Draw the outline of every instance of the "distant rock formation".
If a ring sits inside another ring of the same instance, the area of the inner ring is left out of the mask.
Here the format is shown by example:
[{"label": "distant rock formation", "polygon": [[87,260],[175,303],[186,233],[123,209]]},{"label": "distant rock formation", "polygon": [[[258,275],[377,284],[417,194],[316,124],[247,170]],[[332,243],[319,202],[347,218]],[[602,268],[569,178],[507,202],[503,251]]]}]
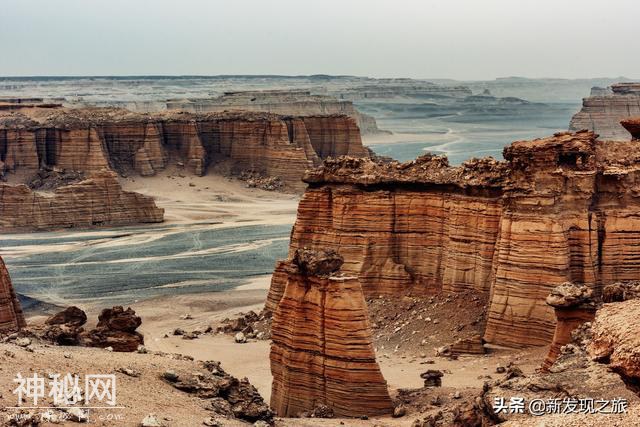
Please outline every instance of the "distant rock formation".
[{"label": "distant rock formation", "polygon": [[26,324],[20,304],[13,288],[9,274],[1,257],[0,258],[0,332],[15,331],[26,326]]},{"label": "distant rock formation", "polygon": [[[484,339],[490,343],[512,346],[543,345],[551,342],[556,321],[553,309],[545,301],[551,290],[564,282],[586,285],[598,298],[603,285],[636,279],[640,273],[640,246],[633,243],[640,241],[640,199],[637,195],[639,174],[640,148],[634,141],[599,141],[591,131],[565,132],[540,140],[515,142],[503,150],[506,161],[475,159],[451,168],[444,157],[427,155],[406,163],[377,163],[369,159],[343,158],[325,161],[323,166],[306,174],[305,181],[310,185],[299,205],[297,219],[291,236],[290,257],[300,248],[334,250],[344,258],[342,273],[357,277],[366,296],[411,294],[424,295],[473,289],[491,296]],[[266,308],[276,311],[291,274],[285,262],[276,265]]]},{"label": "distant rock formation", "polygon": [[62,228],[87,228],[99,226],[120,226],[139,223],[155,223],[163,221],[164,210],[157,207],[152,198],[138,193],[123,191],[114,172],[103,170],[94,174],[89,178],[74,184],[59,187],[52,193],[43,194],[35,192],[25,185],[14,186],[0,183],[0,232],[13,231],[47,230]]},{"label": "distant rock formation", "polygon": [[600,88],[593,88],[591,96],[583,99],[583,105],[581,111],[574,115],[568,128],[573,131],[584,129],[592,130],[603,139],[628,140],[629,136],[627,132],[620,124],[621,120],[634,116],[640,116],[640,83],[619,83],[611,86],[611,90],[604,90]]},{"label": "distant rock formation", "polygon": [[299,250],[286,265],[288,279],[282,296],[273,316],[272,328],[271,367],[273,378],[271,405],[277,415],[285,417],[296,416],[303,412],[311,413],[317,405],[326,405],[337,416],[371,416],[391,414],[393,408],[386,384],[375,358],[366,304],[360,283],[356,277],[342,276],[336,273],[343,261],[333,252]]},{"label": "distant rock formation", "polygon": [[374,118],[358,111],[350,101],[337,99],[331,96],[314,94],[306,90],[261,90],[259,91],[242,91],[226,92],[222,96],[214,98],[179,99],[167,101],[166,106],[168,110],[178,110],[196,113],[220,112],[238,110],[260,112],[265,112],[284,115],[303,116],[312,116],[332,114],[341,114],[350,116],[354,119],[363,135],[381,133]]},{"label": "distant rock formation", "polygon": [[633,118],[626,119],[621,121],[621,125],[632,135],[632,140],[640,140],[640,117],[631,117]]}]

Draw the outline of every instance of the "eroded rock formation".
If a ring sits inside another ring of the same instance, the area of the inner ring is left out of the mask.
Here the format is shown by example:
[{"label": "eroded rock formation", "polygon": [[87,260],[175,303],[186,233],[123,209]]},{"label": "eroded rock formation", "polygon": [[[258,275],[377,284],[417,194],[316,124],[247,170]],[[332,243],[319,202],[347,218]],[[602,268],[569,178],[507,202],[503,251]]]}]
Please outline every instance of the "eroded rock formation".
[{"label": "eroded rock formation", "polygon": [[600,91],[592,92],[591,96],[583,99],[583,105],[581,111],[574,115],[570,123],[569,129],[574,131],[584,129],[592,130],[604,139],[629,140],[629,135],[620,124],[621,120],[634,116],[640,116],[640,83],[619,83],[611,86],[611,91]]},{"label": "eroded rock formation", "polygon": [[99,347],[103,348],[110,347],[115,351],[122,352],[135,352],[139,345],[144,344],[144,339],[142,335],[135,330],[142,324],[141,318],[130,308],[124,310],[122,306],[116,306],[111,309],[104,309],[98,317],[99,321],[95,328],[89,331],[81,333],[78,338],[81,345],[91,347]]},{"label": "eroded rock formation", "polygon": [[129,224],[162,222],[164,210],[157,207],[152,198],[137,193],[123,191],[114,172],[103,170],[94,174],[89,178],[80,182],[57,188],[53,193],[43,193],[35,192],[25,185],[14,186],[0,183],[0,231],[43,230],[59,228],[107,226],[120,226]]},{"label": "eroded rock formation", "polygon": [[14,331],[26,326],[26,324],[20,304],[13,288],[9,274],[1,257],[0,258],[0,331]]},{"label": "eroded rock formation", "polygon": [[593,291],[585,285],[575,285],[571,283],[565,283],[553,289],[545,301],[554,308],[557,322],[551,346],[542,367],[544,370],[548,370],[557,359],[561,351],[561,347],[571,342],[572,339],[571,334],[576,328],[586,322],[590,322],[594,319],[596,311],[596,306],[593,299]]},{"label": "eroded rock formation", "polygon": [[[301,201],[291,239],[290,256],[299,248],[334,250],[344,258],[343,273],[357,277],[366,296],[410,294],[423,295],[473,289],[491,296],[484,340],[491,343],[513,346],[542,345],[551,342],[555,324],[554,310],[544,302],[553,288],[567,281],[587,286],[599,298],[602,285],[635,279],[640,272],[640,247],[631,243],[640,240],[640,199],[637,195],[638,165],[640,149],[634,141],[599,141],[593,132],[583,131],[575,133],[560,133],[545,139],[515,142],[504,150],[505,162],[476,158],[458,167],[450,167],[445,158],[427,155],[406,163],[377,163],[369,159],[342,158],[325,162],[323,166],[306,174],[305,181],[310,185]],[[275,311],[291,274],[286,263],[279,263],[274,274],[266,308]]]},{"label": "eroded rock formation", "polygon": [[287,272],[287,281],[282,297],[274,314],[272,326],[271,369],[273,376],[271,406],[279,416],[295,416],[302,412],[311,412],[318,405],[327,405],[336,416],[382,415],[391,413],[393,408],[386,384],[375,358],[366,304],[359,280],[355,277],[337,275],[336,271],[342,263],[334,254],[318,251],[315,259],[310,251],[296,251],[293,258],[283,266]]},{"label": "eroded rock formation", "polygon": [[369,155],[362,143],[359,130],[354,120],[346,115],[311,115],[303,117],[281,116],[266,113],[230,112],[199,114],[168,112],[153,114],[140,114],[112,108],[58,109],[37,109],[28,113],[13,113],[0,115],[0,173],[20,171],[34,173],[41,168],[70,170],[91,174],[109,167],[121,172],[150,176],[165,168],[171,162],[182,165],[193,174],[204,175],[210,165],[227,162],[233,174],[248,170],[267,175],[280,177],[290,188],[301,189],[305,186],[299,181],[305,169],[319,165],[323,158],[344,155],[359,157]]},{"label": "eroded rock formation", "polygon": [[631,299],[626,301],[605,304],[598,312],[591,328],[592,338],[587,348],[590,355],[594,360],[607,364],[610,369],[621,375],[626,384],[640,394],[640,333],[640,299]]},{"label": "eroded rock formation", "polygon": [[373,134],[380,133],[374,118],[358,111],[351,101],[339,99],[331,96],[313,94],[306,90],[263,90],[259,91],[242,91],[228,92],[219,97],[176,100],[169,100],[166,104],[168,110],[180,110],[193,113],[220,112],[236,110],[273,113],[282,115],[311,116],[334,114],[348,115],[354,119],[362,134]]}]

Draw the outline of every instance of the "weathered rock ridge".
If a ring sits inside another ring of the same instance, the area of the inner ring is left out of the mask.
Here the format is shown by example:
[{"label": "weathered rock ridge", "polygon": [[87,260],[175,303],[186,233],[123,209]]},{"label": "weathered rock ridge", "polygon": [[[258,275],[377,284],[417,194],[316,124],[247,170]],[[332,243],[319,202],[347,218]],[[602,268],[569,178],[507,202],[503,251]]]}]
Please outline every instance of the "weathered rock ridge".
[{"label": "weathered rock ridge", "polygon": [[22,310],[12,285],[9,274],[1,257],[0,258],[0,331],[14,331],[23,327],[27,325],[26,324]]},{"label": "weathered rock ridge", "polygon": [[611,86],[610,90],[604,90],[592,91],[591,96],[584,98],[582,108],[571,120],[569,129],[573,131],[584,129],[592,130],[604,139],[628,140],[629,136],[626,130],[620,124],[621,120],[634,116],[640,116],[640,83],[619,83]]},{"label": "weathered rock ridge", "polygon": [[337,271],[341,265],[341,259],[332,252],[300,250],[283,267],[287,273],[287,280],[282,297],[273,315],[272,329],[271,366],[273,377],[271,406],[279,416],[296,416],[303,412],[311,413],[318,405],[326,405],[337,416],[371,416],[389,414],[393,409],[386,383],[376,362],[366,304],[358,278],[339,275]]},{"label": "weathered rock ridge", "polygon": [[29,114],[15,113],[0,116],[0,173],[20,171],[34,172],[41,168],[52,168],[93,173],[108,167],[117,171],[149,176],[166,167],[169,162],[182,165],[193,174],[204,175],[210,165],[228,161],[232,172],[237,173],[248,170],[280,178],[291,188],[302,189],[305,185],[300,181],[305,169],[319,165],[323,158],[345,155],[358,157],[368,156],[368,152],[362,145],[359,129],[353,119],[345,115],[315,115],[299,117],[247,112],[196,114],[173,112],[142,114],[114,108],[89,108],[85,109],[37,109]]},{"label": "weathered rock ridge", "polygon": [[[632,280],[639,274],[640,205],[638,189],[640,148],[632,141],[599,141],[593,132],[559,133],[549,138],[515,142],[504,150],[505,162],[476,158],[458,167],[450,167],[444,157],[427,155],[406,163],[377,163],[369,159],[344,158],[326,161],[323,166],[306,174],[305,179],[309,187],[300,203],[296,222],[291,236],[290,257],[300,248],[334,250],[344,258],[342,273],[358,278],[366,296],[410,294],[423,295],[472,289],[491,296],[484,339],[489,343],[517,346],[548,344],[554,335],[555,313],[545,301],[552,288],[566,282],[584,285],[598,298],[603,285]],[[266,309],[276,310],[291,274],[285,261],[276,265]]]},{"label": "weathered rock ridge", "polygon": [[155,223],[163,221],[164,210],[157,207],[152,198],[133,192],[123,191],[114,172],[104,169],[85,180],[58,188],[52,193],[43,193],[35,192],[25,185],[16,186],[0,183],[0,231],[18,231],[45,230],[61,228],[89,228],[99,226],[120,226],[139,223]]},{"label": "weathered rock ridge", "polygon": [[313,94],[306,90],[261,90],[259,91],[244,91],[226,92],[222,96],[214,98],[179,99],[167,101],[166,105],[168,110],[180,110],[195,113],[221,112],[236,110],[260,112],[265,112],[284,115],[307,116],[334,114],[341,114],[350,116],[355,120],[362,134],[374,134],[382,132],[377,126],[375,118],[360,112],[356,109],[351,101],[339,99],[326,95]]}]

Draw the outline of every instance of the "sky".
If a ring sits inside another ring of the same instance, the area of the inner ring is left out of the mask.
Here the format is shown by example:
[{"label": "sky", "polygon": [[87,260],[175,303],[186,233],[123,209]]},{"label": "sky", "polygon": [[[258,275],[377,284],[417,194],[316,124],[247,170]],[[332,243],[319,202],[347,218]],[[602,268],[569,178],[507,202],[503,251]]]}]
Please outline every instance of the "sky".
[{"label": "sky", "polygon": [[264,74],[298,75],[319,74],[476,80],[510,76],[578,78],[597,77],[640,77],[640,59],[635,44],[640,37],[640,0],[228,0],[3,0],[0,4],[0,76],[85,75],[185,75]]}]

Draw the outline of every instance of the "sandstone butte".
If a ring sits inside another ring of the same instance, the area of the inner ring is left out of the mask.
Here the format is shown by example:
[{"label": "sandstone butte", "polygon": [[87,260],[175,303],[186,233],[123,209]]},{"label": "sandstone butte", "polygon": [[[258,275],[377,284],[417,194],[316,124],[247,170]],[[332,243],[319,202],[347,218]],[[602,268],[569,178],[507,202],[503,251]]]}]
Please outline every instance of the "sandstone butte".
[{"label": "sandstone butte", "polygon": [[621,120],[633,116],[640,116],[640,83],[619,83],[613,85],[608,89],[593,88],[590,96],[583,99],[582,109],[572,117],[569,129],[573,131],[583,129],[591,130],[598,134],[604,139],[628,139],[628,134],[620,124]]},{"label": "sandstone butte", "polygon": [[[640,273],[640,186],[640,145],[631,141],[602,141],[591,131],[557,133],[551,137],[529,141],[517,141],[504,149],[504,162],[489,158],[472,160],[452,168],[444,157],[426,155],[407,163],[384,163],[365,158],[328,159],[323,166],[308,172],[304,179],[309,185],[299,205],[297,219],[291,234],[290,257],[300,248],[334,250],[344,258],[341,273],[358,279],[365,296],[428,295],[472,289],[489,295],[488,320],[483,338],[489,343],[517,347],[549,344],[554,334],[555,322],[554,309],[545,302],[552,288],[567,282],[587,286],[598,299],[604,285],[636,279]],[[297,280],[289,269],[289,261],[281,261],[276,265],[266,306],[267,310],[277,310],[282,297]]]},{"label": "sandstone butte", "polygon": [[367,308],[360,282],[356,277],[343,276],[338,271],[343,260],[330,253],[299,250],[284,268],[288,278],[285,291],[273,316],[272,329],[272,343],[270,356],[273,379],[271,401],[271,406],[279,416],[295,417],[304,412],[311,412],[319,405],[325,405],[331,408],[336,416],[373,416],[389,414],[393,409],[387,386],[375,358]]},{"label": "sandstone butte", "polygon": [[17,330],[27,325],[26,324],[22,310],[12,285],[9,274],[1,257],[0,258],[0,331],[4,332]]}]

